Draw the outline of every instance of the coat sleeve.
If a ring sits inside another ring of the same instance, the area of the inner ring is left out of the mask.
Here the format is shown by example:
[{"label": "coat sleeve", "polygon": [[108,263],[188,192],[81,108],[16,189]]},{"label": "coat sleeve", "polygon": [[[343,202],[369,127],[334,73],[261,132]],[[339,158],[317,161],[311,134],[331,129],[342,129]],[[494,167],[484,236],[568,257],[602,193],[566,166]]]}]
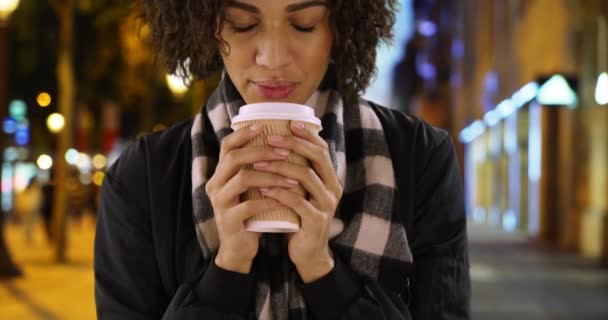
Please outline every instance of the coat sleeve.
[{"label": "coat sleeve", "polygon": [[407,307],[398,295],[387,289],[382,287],[376,282],[361,279],[336,256],[334,269],[327,275],[310,284],[299,284],[302,294],[312,315],[314,320],[366,320],[370,319],[387,320],[410,320]]},{"label": "coat sleeve", "polygon": [[438,141],[423,158],[416,170],[421,173],[417,178],[416,189],[415,212],[412,229],[414,233],[411,245],[414,263],[414,269],[411,281],[411,302],[410,309],[413,320],[470,319],[470,282],[465,208],[459,168],[452,140],[444,131],[443,138],[434,141]]},{"label": "coat sleeve", "polygon": [[254,280],[252,275],[242,275],[223,270],[212,264],[203,270],[193,279],[181,285],[175,293],[170,293],[163,285],[162,278],[157,263],[157,254],[154,243],[163,239],[154,239],[151,229],[150,211],[147,204],[147,185],[145,153],[141,143],[124,151],[120,159],[108,170],[102,187],[95,242],[94,265],[96,310],[98,319],[114,320],[123,319],[135,320],[142,319],[251,319],[249,312]]}]

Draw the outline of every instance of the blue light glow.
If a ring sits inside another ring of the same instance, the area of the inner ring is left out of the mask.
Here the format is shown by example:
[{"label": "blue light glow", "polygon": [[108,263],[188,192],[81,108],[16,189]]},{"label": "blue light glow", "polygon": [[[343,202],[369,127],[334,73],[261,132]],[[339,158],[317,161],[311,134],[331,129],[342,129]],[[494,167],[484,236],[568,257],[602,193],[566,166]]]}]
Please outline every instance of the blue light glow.
[{"label": "blue light glow", "polygon": [[2,209],[6,212],[11,212],[13,205],[13,188],[14,168],[12,164],[8,162],[4,162],[2,166],[1,179],[1,201]]},{"label": "blue light glow", "polygon": [[453,58],[459,59],[463,57],[465,53],[465,49],[463,41],[460,39],[454,39],[452,43],[451,52]]},{"label": "blue light glow", "polygon": [[[404,57],[406,44],[413,32],[413,19],[412,0],[399,0],[401,9],[396,15],[396,20],[393,28],[394,36],[394,45],[380,45],[378,48],[376,62],[377,72],[376,76],[369,85],[364,95],[364,98],[378,103],[382,105],[389,106],[391,102],[391,97],[393,82],[393,76],[395,65]],[[391,107],[397,108],[400,106],[392,106]]]},{"label": "blue light glow", "polygon": [[504,147],[505,151],[509,154],[514,154],[517,150],[517,113],[512,113],[509,117],[505,119],[504,128],[504,132],[503,136],[504,140]]},{"label": "blue light glow", "polygon": [[486,128],[485,124],[480,120],[477,120],[467,127],[462,130],[459,136],[460,140],[463,144],[468,144],[480,136],[485,132]]},{"label": "blue light glow", "polygon": [[528,177],[529,181],[528,186],[528,231],[530,235],[535,235],[539,232],[540,218],[540,183],[542,159],[541,120],[541,116],[542,106],[535,102],[531,104],[529,112],[529,131],[528,166]]},{"label": "blue light glow", "polygon": [[501,119],[500,114],[495,110],[490,110],[485,114],[483,119],[484,119],[485,124],[489,127],[492,127],[499,123],[499,122]]},{"label": "blue light glow", "polygon": [[516,109],[515,105],[508,99],[503,101],[496,107],[496,109],[502,119],[504,119],[510,116]]},{"label": "blue light glow", "polygon": [[420,75],[422,77],[427,80],[431,80],[435,78],[437,73],[436,68],[433,64],[427,61],[420,61],[420,63],[417,63],[417,71]]},{"label": "blue light glow", "polygon": [[480,223],[485,222],[486,218],[486,212],[485,208],[481,207],[476,207],[473,212],[473,220],[478,223]]},{"label": "blue light glow", "polygon": [[517,217],[514,211],[510,210],[509,210],[504,213],[502,220],[502,225],[504,230],[508,232],[511,232],[516,230],[517,226]]},{"label": "blue light glow", "polygon": [[5,119],[3,123],[3,131],[7,134],[13,134],[16,132],[17,128],[17,121],[14,119],[10,117],[9,117]]},{"label": "blue light glow", "polygon": [[539,103],[546,106],[552,105],[557,106],[566,106],[575,107],[577,103],[577,96],[563,76],[559,75],[555,75],[540,87],[537,98]]},{"label": "blue light glow", "polygon": [[511,98],[512,103],[518,108],[522,107],[535,98],[538,94],[539,86],[536,82],[532,82],[527,84],[514,93]]},{"label": "blue light glow", "polygon": [[529,138],[528,161],[529,159],[528,168],[529,180],[536,182],[540,181],[541,171],[542,152],[541,127],[541,106],[537,104],[533,104],[530,109],[529,116]]},{"label": "blue light glow", "polygon": [[30,138],[30,134],[29,129],[20,129],[22,130],[17,130],[15,134],[15,143],[19,146],[24,146],[28,144],[29,144]]},{"label": "blue light glow", "polygon": [[418,32],[424,36],[429,37],[431,37],[436,34],[437,30],[437,25],[432,21],[427,20],[423,20],[418,23],[418,24],[417,28]]},{"label": "blue light glow", "polygon": [[9,147],[4,150],[4,152],[3,157],[5,162],[13,162],[17,160],[18,158],[18,152],[16,148],[14,147]]},{"label": "blue light glow", "polygon": [[501,217],[501,209],[494,205],[490,207],[488,221],[490,226],[498,227],[502,224]]}]

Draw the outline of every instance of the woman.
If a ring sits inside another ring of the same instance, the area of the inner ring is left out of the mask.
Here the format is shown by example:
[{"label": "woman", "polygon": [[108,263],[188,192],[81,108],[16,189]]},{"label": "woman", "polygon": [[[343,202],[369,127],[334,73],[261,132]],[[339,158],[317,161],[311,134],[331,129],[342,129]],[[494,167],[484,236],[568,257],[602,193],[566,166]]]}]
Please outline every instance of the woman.
[{"label": "woman", "polygon": [[[465,217],[460,180],[452,143],[447,134],[414,118],[358,98],[372,77],[378,41],[390,39],[396,1],[284,0],[143,0],[140,4],[151,31],[151,41],[171,71],[188,70],[201,77],[218,70],[225,71],[217,89],[196,118],[139,140],[109,169],[103,186],[96,238],[95,267],[97,314],[102,319],[469,319],[469,283]],[[263,101],[291,102],[310,105],[324,122],[320,137],[292,122],[293,138],[268,137],[270,146],[261,149],[243,146],[261,132],[260,126],[232,132],[229,124],[241,105]],[[258,213],[278,207],[292,208],[301,218],[301,229],[290,236],[246,232],[243,221]],[[239,202],[239,195],[250,187],[264,188],[266,199]],[[306,157],[312,164],[312,170],[282,162],[291,151]],[[311,194],[307,200],[288,190],[299,183]],[[243,164],[254,164],[256,170],[246,174],[238,173]]]}]

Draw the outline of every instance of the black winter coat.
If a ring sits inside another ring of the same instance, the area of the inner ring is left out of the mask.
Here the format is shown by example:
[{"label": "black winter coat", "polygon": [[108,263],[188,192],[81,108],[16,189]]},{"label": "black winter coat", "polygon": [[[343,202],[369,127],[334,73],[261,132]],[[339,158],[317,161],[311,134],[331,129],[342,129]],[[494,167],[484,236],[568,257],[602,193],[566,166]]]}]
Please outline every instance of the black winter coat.
[{"label": "black winter coat", "polygon": [[[192,124],[192,120],[142,138],[127,149],[108,171],[103,184],[96,232],[94,261],[97,314],[99,319],[206,319],[252,319],[255,277],[222,270],[213,263],[205,265],[195,231],[192,214],[191,178],[192,150],[190,134]],[[336,257],[336,265],[328,275],[310,284],[300,284],[302,293],[314,319],[388,319],[443,320],[470,319],[470,286],[464,202],[460,176],[453,144],[446,132],[432,127],[418,119],[388,108],[372,105],[379,117],[387,134],[398,188],[395,206],[403,220],[413,256],[413,263],[408,266],[408,279],[393,279],[407,284],[402,292],[393,292],[377,283],[364,282]]]}]

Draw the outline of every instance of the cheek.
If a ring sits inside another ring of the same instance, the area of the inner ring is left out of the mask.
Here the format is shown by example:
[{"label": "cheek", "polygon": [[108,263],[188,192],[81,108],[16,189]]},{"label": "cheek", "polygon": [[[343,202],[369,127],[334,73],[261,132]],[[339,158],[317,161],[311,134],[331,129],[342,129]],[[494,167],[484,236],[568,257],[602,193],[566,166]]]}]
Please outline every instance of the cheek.
[{"label": "cheek", "polygon": [[311,75],[314,73],[315,77],[313,78],[322,78],[324,75],[331,56],[332,39],[330,35],[324,34],[314,40],[299,46],[297,50],[299,56],[298,61],[303,62],[300,67],[303,70]]},{"label": "cheek", "polygon": [[226,44],[225,47],[226,48],[222,53],[222,57],[224,61],[231,63],[242,63],[243,49],[244,49],[242,43],[238,41],[235,38],[228,35],[223,35],[222,37]]},{"label": "cheek", "polygon": [[223,38],[228,43],[230,50],[222,54],[222,59],[224,63],[225,68],[229,73],[233,81],[238,82],[242,79],[240,74],[250,67],[253,61],[251,58],[255,51],[255,48],[250,48],[253,46],[247,44],[242,41],[236,41],[227,36]]}]

